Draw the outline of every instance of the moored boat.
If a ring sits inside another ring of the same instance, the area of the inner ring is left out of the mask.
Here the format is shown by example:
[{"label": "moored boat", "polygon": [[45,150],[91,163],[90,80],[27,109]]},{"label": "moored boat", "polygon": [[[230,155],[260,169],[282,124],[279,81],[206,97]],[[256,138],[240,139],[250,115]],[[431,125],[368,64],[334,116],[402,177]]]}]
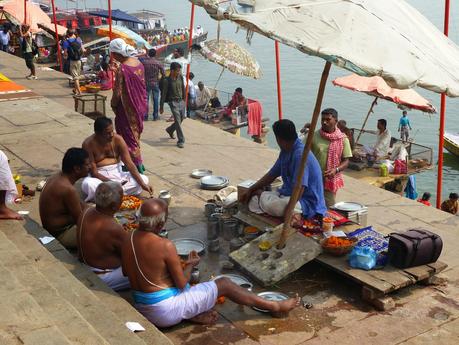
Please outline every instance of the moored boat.
[{"label": "moored boat", "polygon": [[454,133],[446,132],[444,135],[444,148],[456,156],[459,157],[459,133]]}]

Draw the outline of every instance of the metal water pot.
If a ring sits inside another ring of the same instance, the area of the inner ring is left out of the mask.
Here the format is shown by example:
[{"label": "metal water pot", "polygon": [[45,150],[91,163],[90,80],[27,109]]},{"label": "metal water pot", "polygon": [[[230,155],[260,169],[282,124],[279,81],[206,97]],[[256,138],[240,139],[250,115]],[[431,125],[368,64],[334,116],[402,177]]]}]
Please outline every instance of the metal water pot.
[{"label": "metal water pot", "polygon": [[171,195],[169,191],[167,190],[161,190],[159,193],[159,194],[158,198],[163,200],[168,204],[166,205],[170,205],[171,199]]},{"label": "metal water pot", "polygon": [[209,219],[207,223],[207,239],[209,240],[213,240],[218,239],[220,231],[219,230],[219,221],[215,219]]}]

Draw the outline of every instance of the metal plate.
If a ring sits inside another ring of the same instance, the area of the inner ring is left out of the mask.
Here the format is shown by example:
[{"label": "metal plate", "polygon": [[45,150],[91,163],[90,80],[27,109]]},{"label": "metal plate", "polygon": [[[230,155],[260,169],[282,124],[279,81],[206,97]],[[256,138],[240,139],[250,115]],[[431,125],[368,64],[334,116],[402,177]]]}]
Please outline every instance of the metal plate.
[{"label": "metal plate", "polygon": [[225,277],[229,279],[234,283],[237,285],[241,286],[250,290],[253,286],[253,284],[246,278],[240,275],[234,274],[223,274],[213,278],[212,280],[214,280]]},{"label": "metal plate", "polygon": [[338,210],[348,212],[356,212],[365,209],[365,206],[359,203],[353,202],[339,202],[332,206],[332,208]]},{"label": "metal plate", "polygon": [[201,183],[201,188],[203,189],[218,190],[228,186],[230,180],[226,177],[222,176],[209,175],[209,176],[202,177],[200,181]]},{"label": "metal plate", "polygon": [[[266,300],[271,301],[283,301],[289,299],[289,297],[285,294],[278,292],[270,291],[266,291],[268,292],[263,292],[256,294],[260,297]],[[256,307],[252,307],[253,309],[262,312],[267,313],[270,311],[266,310],[260,309]]]},{"label": "metal plate", "polygon": [[204,169],[195,169],[191,172],[190,176],[193,178],[199,179],[206,176],[212,175],[212,170]]},{"label": "metal plate", "polygon": [[195,239],[185,238],[173,240],[172,241],[176,247],[176,248],[178,255],[183,256],[188,256],[190,252],[194,250],[195,251],[199,254],[203,253],[205,249],[205,245],[202,241]]}]

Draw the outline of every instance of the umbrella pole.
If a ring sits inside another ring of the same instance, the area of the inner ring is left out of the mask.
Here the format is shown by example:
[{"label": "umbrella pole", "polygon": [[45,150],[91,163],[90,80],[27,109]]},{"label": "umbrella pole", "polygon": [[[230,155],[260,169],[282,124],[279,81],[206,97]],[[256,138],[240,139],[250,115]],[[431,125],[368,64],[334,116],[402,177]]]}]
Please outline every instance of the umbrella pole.
[{"label": "umbrella pole", "polygon": [[276,67],[277,87],[278,110],[278,116],[279,120],[282,119],[282,97],[281,84],[280,65],[279,46],[279,42],[275,40],[275,51]]},{"label": "umbrella pole", "polygon": [[[439,132],[438,162],[437,179],[437,185],[436,206],[439,210],[441,208],[442,190],[443,163],[444,132],[445,128],[446,97],[445,93],[442,93],[441,96],[440,125]],[[450,0],[445,0],[444,30],[445,36],[448,36],[449,30],[449,22],[450,4]]]},{"label": "umbrella pole", "polygon": [[27,0],[24,0],[24,24],[27,24]]},{"label": "umbrella pole", "polygon": [[60,71],[63,72],[63,68],[61,52],[59,37],[57,27],[56,12],[55,5],[55,1],[53,0],[51,0],[52,7],[53,13],[53,19],[55,30],[56,47],[57,49],[56,54],[57,52],[57,59],[60,67]]},{"label": "umbrella pole", "polygon": [[294,209],[296,203],[299,199],[302,186],[302,180],[304,173],[305,166],[310,149],[311,151],[312,142],[319,116],[321,108],[327,80],[331,66],[331,63],[327,61],[324,67],[321,78],[311,123],[306,142],[299,167],[299,171],[298,171],[294,189],[290,198],[296,202],[290,202],[289,207],[286,211],[283,228],[277,248],[281,249],[285,247],[285,243],[289,234],[289,231]]},{"label": "umbrella pole", "polygon": [[108,11],[109,19],[108,17],[109,25],[109,36],[110,42],[113,38],[112,27],[112,15],[111,0],[108,0]]},{"label": "umbrella pole", "polygon": [[373,101],[365,119],[360,131],[357,138],[355,142],[355,145],[357,145],[365,127],[369,118],[369,117],[373,111],[374,106],[378,104],[377,103],[378,97],[375,97],[374,101]]},{"label": "umbrella pole", "polygon": [[[188,44],[188,54],[190,58],[191,59],[191,50],[193,39],[192,34],[193,36],[194,17],[195,9],[195,5],[193,2],[191,8],[190,22],[190,26]],[[188,64],[187,63],[186,80],[186,84],[185,103],[185,107],[188,108],[188,100],[189,94],[188,96],[189,88],[189,79],[191,64],[191,60],[190,60]]]}]

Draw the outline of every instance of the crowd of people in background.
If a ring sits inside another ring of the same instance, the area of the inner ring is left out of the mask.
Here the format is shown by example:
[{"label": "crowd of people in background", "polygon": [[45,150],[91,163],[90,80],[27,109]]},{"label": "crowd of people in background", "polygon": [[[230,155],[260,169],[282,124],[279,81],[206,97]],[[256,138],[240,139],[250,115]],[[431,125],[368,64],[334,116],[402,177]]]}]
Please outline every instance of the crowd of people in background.
[{"label": "crowd of people in background", "polygon": [[[177,42],[187,41],[189,38],[189,31],[188,26],[184,28],[179,28],[172,31],[167,31],[167,30],[159,32],[155,34],[142,34],[142,36],[147,42],[153,46],[157,46],[164,45]],[[193,32],[193,38],[201,36],[204,32],[201,26],[199,24]]]}]

